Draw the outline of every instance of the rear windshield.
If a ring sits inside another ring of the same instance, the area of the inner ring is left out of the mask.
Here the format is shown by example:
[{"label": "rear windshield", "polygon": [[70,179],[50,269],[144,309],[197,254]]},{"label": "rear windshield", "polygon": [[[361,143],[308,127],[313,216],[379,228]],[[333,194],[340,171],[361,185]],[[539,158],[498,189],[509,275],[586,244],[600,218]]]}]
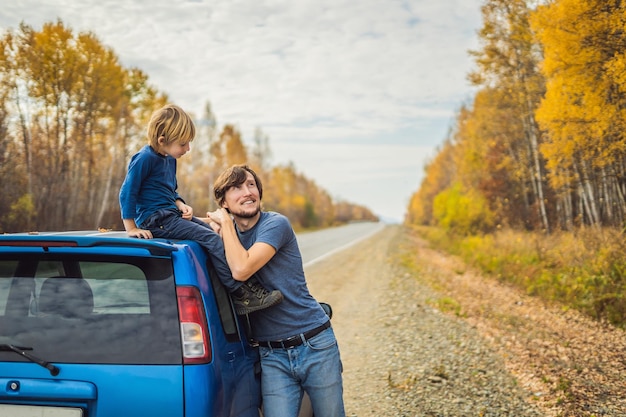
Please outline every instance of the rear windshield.
[{"label": "rear windshield", "polygon": [[[49,362],[121,364],[180,364],[182,358],[174,278],[170,259],[139,257],[47,254],[31,254],[26,255],[0,254],[0,343],[32,348],[28,352]],[[0,351],[0,361],[21,361],[25,359],[15,353]]]}]

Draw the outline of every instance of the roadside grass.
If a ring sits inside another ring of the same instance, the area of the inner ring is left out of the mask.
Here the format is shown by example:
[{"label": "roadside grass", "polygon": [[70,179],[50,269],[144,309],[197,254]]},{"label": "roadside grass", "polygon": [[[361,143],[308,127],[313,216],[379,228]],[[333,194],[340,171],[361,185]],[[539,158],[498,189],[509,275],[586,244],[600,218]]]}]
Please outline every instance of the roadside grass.
[{"label": "roadside grass", "polygon": [[434,300],[427,300],[428,303],[436,308],[440,311],[446,313],[452,313],[458,317],[466,317],[466,315],[462,312],[462,308],[460,304],[454,299],[450,297],[445,296]]},{"label": "roadside grass", "polygon": [[[461,257],[468,264],[501,281],[511,283],[523,289],[529,294],[551,301],[556,301],[568,308],[574,308],[600,321],[607,321],[623,329],[626,325],[626,239],[621,231],[610,229],[581,229],[574,232],[557,232],[547,235],[541,233],[510,230],[501,230],[493,234],[477,236],[464,236],[452,235],[439,228],[418,226],[411,228],[436,248]],[[455,308],[447,304],[447,309]]]}]

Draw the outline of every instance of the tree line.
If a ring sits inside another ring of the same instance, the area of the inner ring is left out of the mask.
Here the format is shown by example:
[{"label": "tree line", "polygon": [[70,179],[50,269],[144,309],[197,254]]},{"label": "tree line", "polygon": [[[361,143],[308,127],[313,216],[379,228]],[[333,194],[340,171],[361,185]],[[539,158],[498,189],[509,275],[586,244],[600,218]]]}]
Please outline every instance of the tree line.
[{"label": "tree line", "polygon": [[[0,232],[59,230],[94,228],[122,229],[117,193],[125,175],[129,157],[146,143],[145,127],[152,112],[168,102],[168,95],[151,85],[148,75],[139,68],[125,68],[112,49],[102,44],[93,32],[76,33],[61,21],[45,23],[39,32],[23,22],[17,29],[7,30],[0,39],[0,216]],[[293,164],[272,167],[269,137],[257,128],[252,146],[246,146],[236,126],[227,123],[218,133],[216,119],[208,103],[204,114],[196,120],[198,134],[192,144],[192,152],[179,161],[179,191],[199,215],[215,207],[212,197],[212,183],[221,170],[235,163],[249,163],[265,179],[264,208],[285,213],[297,228],[323,227],[354,220],[377,220],[376,216],[365,207],[343,201],[335,201],[328,193],[298,171]]]},{"label": "tree line", "polygon": [[505,227],[550,232],[554,230],[575,230],[581,226],[625,228],[626,207],[626,3],[614,0],[486,0],[481,9],[484,23],[479,31],[480,48],[470,52],[477,68],[467,76],[477,90],[472,102],[461,107],[447,138],[425,168],[425,175],[420,187],[411,198],[405,219],[408,224],[440,226],[461,233],[482,233]]}]

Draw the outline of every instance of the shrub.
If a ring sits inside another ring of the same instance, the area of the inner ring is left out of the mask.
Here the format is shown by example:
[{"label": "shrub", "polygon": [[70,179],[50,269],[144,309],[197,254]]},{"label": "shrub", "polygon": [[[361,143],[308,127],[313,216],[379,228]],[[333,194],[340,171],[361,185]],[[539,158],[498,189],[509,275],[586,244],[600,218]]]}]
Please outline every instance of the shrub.
[{"label": "shrub", "polygon": [[542,233],[502,230],[492,234],[459,236],[454,234],[438,232],[430,228],[422,227],[416,230],[437,247],[462,257],[465,262],[500,280],[515,284],[530,294],[551,301],[557,301],[600,320],[606,320],[621,327],[626,327],[626,242],[622,233],[618,230],[608,229],[603,230],[581,229],[574,232],[561,232],[548,235]]},{"label": "shrub", "polygon": [[465,235],[473,234],[492,230],[494,223],[494,214],[489,208],[488,203],[484,197],[474,190],[463,191],[460,184],[456,183],[451,187],[440,193],[435,197],[433,205],[433,216],[438,226],[456,234]]}]

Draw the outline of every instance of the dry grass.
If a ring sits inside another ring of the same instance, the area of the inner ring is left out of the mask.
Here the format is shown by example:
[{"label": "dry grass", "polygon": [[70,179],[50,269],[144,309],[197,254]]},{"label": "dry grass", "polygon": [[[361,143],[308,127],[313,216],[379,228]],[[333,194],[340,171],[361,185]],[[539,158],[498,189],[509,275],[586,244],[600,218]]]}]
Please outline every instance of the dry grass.
[{"label": "dry grass", "polygon": [[598,320],[607,320],[613,324],[622,327],[626,325],[626,244],[623,233],[614,229],[581,229],[574,232],[559,232],[548,235],[510,230],[501,230],[492,235],[461,237],[451,236],[432,228],[421,228],[417,231],[436,247],[460,256],[465,262],[502,281],[512,283],[529,294],[539,296],[547,301],[556,301],[578,310]]},{"label": "dry grass", "polygon": [[[423,281],[457,303],[459,308],[448,312],[459,316],[478,329],[481,333],[505,359],[508,368],[517,378],[520,384],[532,394],[531,399],[543,408],[546,416],[583,416],[590,417],[599,415],[626,416],[626,378],[626,332],[609,324],[592,319],[558,302],[547,302],[507,283],[486,277],[461,259],[433,249],[415,233],[408,233],[401,261],[405,267],[412,268]],[[611,240],[599,240],[599,244],[585,238],[582,244],[579,236],[561,236],[549,241],[570,249],[557,252],[563,260],[567,259],[563,253],[584,255],[590,248],[609,247]],[[499,235],[501,249],[506,243],[515,245],[516,233]],[[544,254],[553,249],[546,246]],[[529,242],[516,242],[525,245]],[[587,265],[587,259],[581,263]]]}]

